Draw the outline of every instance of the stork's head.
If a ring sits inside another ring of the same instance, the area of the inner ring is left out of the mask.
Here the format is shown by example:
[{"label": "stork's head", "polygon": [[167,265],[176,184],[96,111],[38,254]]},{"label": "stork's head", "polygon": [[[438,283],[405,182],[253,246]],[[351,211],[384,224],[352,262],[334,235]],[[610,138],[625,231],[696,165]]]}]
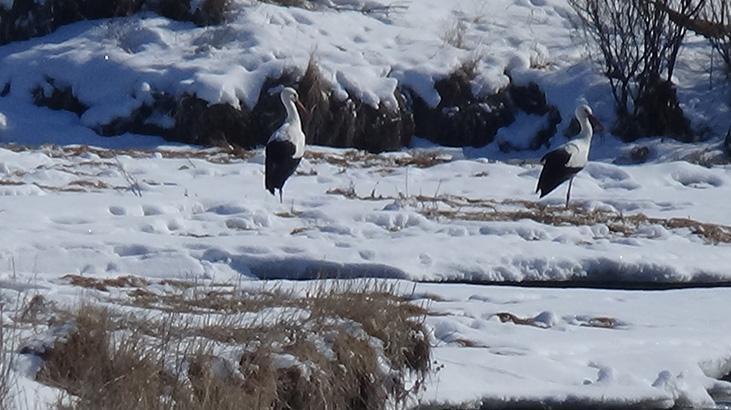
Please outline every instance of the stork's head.
[{"label": "stork's head", "polygon": [[286,106],[291,103],[295,105],[301,109],[305,114],[309,115],[311,113],[304,106],[300,101],[298,94],[293,88],[289,87],[284,87],[280,93],[280,97],[282,101],[282,103]]},{"label": "stork's head", "polygon": [[298,101],[299,101],[299,97],[297,93],[293,88],[289,87],[284,87],[280,93],[280,99],[281,97],[283,103],[291,102],[294,103]]},{"label": "stork's head", "polygon": [[577,107],[575,111],[575,115],[577,119],[583,125],[587,119],[588,120],[594,132],[600,132],[604,131],[604,128],[600,121],[594,116],[592,110],[587,104],[582,104]]}]

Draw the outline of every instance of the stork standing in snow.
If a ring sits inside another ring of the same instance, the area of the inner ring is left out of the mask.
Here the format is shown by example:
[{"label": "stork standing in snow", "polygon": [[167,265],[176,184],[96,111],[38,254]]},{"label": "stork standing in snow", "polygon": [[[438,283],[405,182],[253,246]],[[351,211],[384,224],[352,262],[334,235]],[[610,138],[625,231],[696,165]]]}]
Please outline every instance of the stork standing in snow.
[{"label": "stork standing in snow", "polygon": [[566,207],[568,207],[573,179],[576,174],[584,168],[588,161],[591,142],[594,131],[601,132],[604,128],[593,114],[591,108],[587,105],[581,105],[575,110],[575,115],[581,127],[579,137],[560,146],[544,155],[541,161],[544,165],[540,175],[536,191],[543,198],[568,179],[569,183],[566,199]]},{"label": "stork standing in snow", "polygon": [[265,151],[265,187],[271,194],[275,196],[275,189],[279,189],[280,202],[282,202],[282,189],[286,181],[296,170],[305,152],[305,136],[303,132],[297,106],[307,111],[300,102],[297,92],[293,88],[285,87],[279,95],[286,110],[286,118],[282,126],[274,132],[267,143]]}]

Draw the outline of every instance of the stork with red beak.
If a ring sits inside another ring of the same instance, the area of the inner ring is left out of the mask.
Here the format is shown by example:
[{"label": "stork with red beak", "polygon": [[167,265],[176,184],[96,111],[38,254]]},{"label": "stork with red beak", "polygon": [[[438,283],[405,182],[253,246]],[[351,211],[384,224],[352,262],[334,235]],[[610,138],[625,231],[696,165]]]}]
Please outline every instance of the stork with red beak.
[{"label": "stork with red beak", "polygon": [[588,105],[580,105],[575,111],[575,115],[581,127],[579,137],[560,146],[556,149],[547,153],[541,160],[544,165],[540,175],[536,191],[542,198],[551,192],[564,182],[569,181],[566,199],[566,206],[568,208],[573,178],[587,165],[593,133],[603,131],[603,127],[597,119]]},{"label": "stork with red beak", "polygon": [[297,110],[298,105],[304,112],[308,112],[300,102],[297,92],[289,86],[281,90],[280,97],[286,111],[286,118],[284,122],[271,136],[266,146],[265,153],[265,187],[271,194],[275,196],[275,188],[279,190],[280,203],[282,201],[282,190],[286,181],[296,170],[305,152],[305,135],[302,130],[302,126],[299,114]]}]

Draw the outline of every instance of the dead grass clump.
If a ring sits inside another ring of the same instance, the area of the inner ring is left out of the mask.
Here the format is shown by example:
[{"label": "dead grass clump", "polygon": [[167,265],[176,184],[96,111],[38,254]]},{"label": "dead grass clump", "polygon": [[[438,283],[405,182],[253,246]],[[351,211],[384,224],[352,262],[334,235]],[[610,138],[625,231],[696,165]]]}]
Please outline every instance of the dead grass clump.
[{"label": "dead grass clump", "polygon": [[347,188],[334,188],[330,189],[325,193],[332,195],[338,195],[344,197],[348,199],[354,199],[358,198],[354,185],[352,185]]},{"label": "dead grass clump", "polygon": [[150,284],[148,281],[142,278],[133,276],[122,276],[114,278],[108,278],[102,279],[70,274],[61,278],[67,281],[72,285],[91,289],[95,289],[107,292],[109,287],[122,288],[140,288],[145,287]]},{"label": "dead grass clump", "polygon": [[443,43],[459,49],[467,49],[465,39],[468,28],[466,21],[462,19],[457,19],[455,18],[448,22],[441,36]]},{"label": "dead grass clump", "polygon": [[599,224],[604,224],[611,233],[630,237],[636,235],[641,226],[658,225],[670,230],[687,229],[693,234],[704,239],[709,244],[731,243],[731,226],[704,223],[686,218],[652,218],[640,213],[632,215],[624,215],[608,211],[596,210],[587,211],[576,207],[571,207],[568,211],[562,207],[547,207],[543,209],[498,211],[462,211],[430,209],[423,212],[425,216],[436,218],[443,218],[470,221],[505,221],[532,220],[539,223],[557,226],[587,226]]},{"label": "dead grass clump", "polygon": [[[68,327],[50,347],[26,351],[44,358],[45,364],[37,375],[38,381],[63,389],[74,397],[71,408],[201,409],[382,409],[390,402],[398,403],[419,388],[430,367],[430,348],[422,321],[426,311],[398,296],[393,286],[358,282],[325,283],[305,293],[277,290],[242,291],[226,287],[209,288],[197,292],[195,288],[175,288],[176,295],[156,295],[136,287],[131,293],[132,299],[145,297],[150,308],[171,313],[147,317],[127,316],[104,309],[83,305],[77,312],[58,313]],[[419,381],[412,389],[405,386],[409,374]]]},{"label": "dead grass clump", "polygon": [[195,353],[189,364],[187,376],[190,381],[193,394],[187,408],[214,409],[231,410],[244,408],[259,409],[271,408],[270,403],[273,403],[276,389],[272,375],[271,361],[269,357],[263,354],[249,355],[246,360],[251,359],[248,363],[250,372],[243,373],[232,363],[205,350]]},{"label": "dead grass clump", "polygon": [[403,298],[397,295],[393,285],[350,282],[343,288],[318,289],[314,295],[303,299],[304,306],[311,311],[313,316],[321,318],[334,317],[346,318],[360,324],[368,335],[382,341],[385,355],[391,361],[393,369],[406,369],[424,375],[429,369],[430,347],[420,319],[426,317],[426,310],[419,306],[409,303]]},{"label": "dead grass clump", "polygon": [[[91,147],[84,145],[61,146],[51,145],[44,145],[40,149],[51,158],[69,158],[84,157],[90,154],[96,155],[101,159],[115,159],[120,156],[127,156],[137,159],[144,159],[159,155],[167,159],[198,159],[217,164],[226,164],[253,157],[255,153],[238,147],[214,148],[195,150],[164,150],[128,149],[107,149]],[[25,152],[35,148],[18,144],[2,144],[3,148],[16,152]],[[115,162],[93,160],[74,164],[73,168],[80,165],[103,166],[101,165],[118,166]],[[194,163],[190,166],[195,168]]]},{"label": "dead grass clump", "polygon": [[117,327],[107,310],[84,305],[74,316],[75,329],[65,340],[57,342],[45,355],[45,363],[37,375],[37,379],[43,383],[63,389],[77,398],[74,408],[83,409],[119,409],[140,408],[149,409],[164,408],[161,402],[163,379],[156,356],[143,344],[142,338],[135,334],[127,335],[115,334]]},{"label": "dead grass clump", "polygon": [[38,324],[47,321],[54,308],[54,303],[47,300],[44,296],[37,294],[32,297],[18,313],[14,319],[18,322],[25,323]]},{"label": "dead grass clump", "polygon": [[[521,317],[509,312],[500,312],[495,314],[501,323],[512,323],[516,325],[531,326],[545,329],[551,327],[551,326],[542,321],[538,320],[538,317]],[[622,322],[610,317],[599,316],[595,317],[578,318],[578,325],[582,327],[589,327],[607,329],[615,329],[621,326]]]},{"label": "dead grass clump", "polygon": [[0,185],[5,186],[16,186],[25,185],[25,183],[21,181],[16,181],[4,179],[0,179]]},{"label": "dead grass clump", "polygon": [[396,166],[400,167],[407,166],[415,166],[419,168],[427,168],[449,162],[453,159],[449,156],[447,156],[437,151],[417,151],[409,156],[397,158],[394,161]]},{"label": "dead grass clump", "polygon": [[13,361],[12,351],[14,350],[11,342],[13,339],[12,334],[8,335],[8,330],[4,321],[4,305],[0,302],[0,408],[3,409],[10,408],[11,394],[11,390],[13,375],[12,371],[13,365],[12,361]]},{"label": "dead grass clump", "polygon": [[288,7],[296,7],[308,9],[312,9],[312,3],[307,0],[258,0],[261,2]]},{"label": "dead grass clump", "polygon": [[414,151],[409,156],[390,157],[369,153],[365,151],[355,150],[350,150],[340,154],[329,153],[310,151],[306,152],[305,157],[313,163],[323,162],[342,167],[350,167],[357,166],[365,168],[374,167],[383,167],[390,168],[412,166],[420,168],[428,168],[452,161],[452,157],[436,151]]},{"label": "dead grass clump", "polygon": [[86,180],[76,180],[68,183],[69,187],[75,186],[84,189],[93,189],[97,190],[108,189],[112,187],[108,184],[99,180],[94,181]]},{"label": "dead grass clump", "polygon": [[613,329],[618,327],[619,323],[616,319],[608,317],[593,317],[588,320],[585,324],[582,324],[582,326],[589,327],[604,328],[609,329]]},{"label": "dead grass clump", "polygon": [[544,327],[542,323],[540,325],[532,318],[525,318],[519,317],[511,313],[507,312],[501,312],[495,314],[502,324],[508,322],[518,325],[523,325],[539,327],[543,328]]},{"label": "dead grass clump", "polygon": [[[524,220],[530,220],[543,224],[557,226],[580,226],[605,225],[612,234],[630,237],[638,235],[642,227],[657,225],[669,230],[677,230],[686,229],[710,244],[731,243],[731,226],[700,222],[689,218],[653,218],[640,213],[630,215],[599,209],[587,210],[573,204],[568,208],[561,206],[546,206],[536,202],[521,200],[505,200],[501,201],[470,198],[452,195],[442,195],[432,196],[418,195],[408,197],[418,208],[419,212],[427,218],[487,222],[497,221],[504,222]],[[384,200],[403,201],[404,197],[382,196],[360,196],[355,192],[339,188],[328,190],[328,194],[339,195],[349,199],[355,199],[363,201]],[[444,209],[439,207],[445,205]]]},{"label": "dead grass clump", "polygon": [[[160,294],[148,292],[143,289],[129,294],[132,298],[132,303],[137,307],[152,308],[173,313],[236,313],[257,312],[270,307],[286,307],[294,305],[289,294],[274,290],[269,292],[263,291],[257,292],[239,291],[225,289],[204,289],[194,292],[180,292]],[[229,323],[223,323],[224,328]]]}]

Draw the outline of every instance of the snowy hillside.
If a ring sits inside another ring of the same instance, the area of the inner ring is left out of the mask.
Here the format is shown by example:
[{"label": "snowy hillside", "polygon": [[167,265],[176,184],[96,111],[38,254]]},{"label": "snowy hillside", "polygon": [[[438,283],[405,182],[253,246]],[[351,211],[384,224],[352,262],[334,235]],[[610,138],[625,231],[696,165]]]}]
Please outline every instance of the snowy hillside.
[{"label": "snowy hillside", "polygon": [[[502,116],[518,116],[512,127],[500,130],[496,142],[509,141],[513,147],[522,148],[547,121],[545,116],[513,109],[503,113],[504,107],[488,98],[512,82],[517,85],[536,83],[545,94],[549,107],[555,106],[560,114],[559,135],[551,140],[551,146],[563,142],[560,132],[567,127],[577,102],[588,101],[602,120],[611,125],[614,116],[610,88],[593,63],[598,57],[588,54],[585,38],[565,0],[532,1],[504,0],[487,2],[426,0],[391,3],[387,1],[337,2],[308,9],[239,0],[234,0],[226,24],[202,27],[145,13],[123,18],[80,22],[65,26],[49,35],[0,47],[0,90],[0,110],[8,119],[0,140],[24,143],[97,143],[95,131],[113,135],[134,130],[149,132],[178,140],[212,142],[196,134],[184,117],[198,115],[181,107],[187,95],[209,104],[221,104],[236,108],[225,117],[239,133],[258,134],[270,124],[251,125],[245,113],[261,113],[257,103],[270,91],[265,85],[303,75],[311,58],[318,65],[322,93],[328,94],[334,116],[365,115],[368,106],[390,119],[392,110],[417,110],[409,105],[425,103],[430,116],[460,119],[459,106],[439,105],[446,96],[434,87],[462,67],[469,66],[471,91],[487,112],[467,114],[491,123],[487,128],[450,124],[465,132],[490,133],[511,121],[491,116],[490,111],[500,111]],[[691,36],[682,52],[676,74],[682,106],[703,138],[721,138],[731,124],[728,105],[729,91],[718,72],[708,73],[709,50],[704,40]],[[227,139],[245,144],[252,138],[221,129]],[[387,139],[388,124],[375,128],[376,135],[364,135],[366,139]],[[415,113],[418,130],[426,114]],[[409,131],[402,131],[401,141],[411,139]],[[59,113],[44,107],[60,108]],[[348,139],[337,143],[354,144]],[[477,139],[492,140],[488,135]]]}]

